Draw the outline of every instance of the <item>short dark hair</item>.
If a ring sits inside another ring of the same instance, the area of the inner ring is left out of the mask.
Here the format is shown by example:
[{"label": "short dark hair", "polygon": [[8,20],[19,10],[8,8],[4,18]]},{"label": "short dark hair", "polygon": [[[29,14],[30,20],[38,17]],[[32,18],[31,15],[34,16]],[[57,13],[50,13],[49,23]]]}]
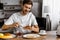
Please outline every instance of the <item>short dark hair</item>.
[{"label": "short dark hair", "polygon": [[32,0],[23,0],[22,4],[23,2],[23,6],[25,4],[29,4],[33,6]]}]

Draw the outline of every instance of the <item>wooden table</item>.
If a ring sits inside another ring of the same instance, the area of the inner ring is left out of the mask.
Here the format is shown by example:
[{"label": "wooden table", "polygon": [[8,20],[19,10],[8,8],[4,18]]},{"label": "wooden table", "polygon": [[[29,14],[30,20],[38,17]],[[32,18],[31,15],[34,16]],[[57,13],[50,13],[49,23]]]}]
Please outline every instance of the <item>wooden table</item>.
[{"label": "wooden table", "polygon": [[59,39],[56,35],[56,31],[47,31],[47,35],[45,36],[41,36],[38,38],[32,39],[28,39],[20,37],[16,38],[8,39],[11,40],[60,40],[60,37]]}]

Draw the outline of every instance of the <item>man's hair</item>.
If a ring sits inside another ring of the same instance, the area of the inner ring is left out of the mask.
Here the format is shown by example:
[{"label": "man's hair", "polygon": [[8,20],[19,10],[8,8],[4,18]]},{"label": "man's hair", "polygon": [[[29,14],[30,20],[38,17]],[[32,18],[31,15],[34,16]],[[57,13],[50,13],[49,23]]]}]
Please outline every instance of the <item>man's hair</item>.
[{"label": "man's hair", "polygon": [[23,2],[23,6],[25,4],[29,4],[33,6],[32,0],[23,0],[22,4]]}]

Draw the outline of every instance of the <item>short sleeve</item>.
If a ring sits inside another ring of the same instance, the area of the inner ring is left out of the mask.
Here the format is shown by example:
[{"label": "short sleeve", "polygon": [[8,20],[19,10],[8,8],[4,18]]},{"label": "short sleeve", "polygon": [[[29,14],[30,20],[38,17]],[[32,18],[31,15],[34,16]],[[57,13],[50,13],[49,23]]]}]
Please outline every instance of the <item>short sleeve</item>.
[{"label": "short sleeve", "polygon": [[7,18],[7,20],[4,24],[8,25],[13,24],[14,20],[13,22],[14,16],[15,15],[11,15],[9,18],[8,20]]},{"label": "short sleeve", "polygon": [[38,24],[34,15],[32,15],[32,25],[38,25]]}]

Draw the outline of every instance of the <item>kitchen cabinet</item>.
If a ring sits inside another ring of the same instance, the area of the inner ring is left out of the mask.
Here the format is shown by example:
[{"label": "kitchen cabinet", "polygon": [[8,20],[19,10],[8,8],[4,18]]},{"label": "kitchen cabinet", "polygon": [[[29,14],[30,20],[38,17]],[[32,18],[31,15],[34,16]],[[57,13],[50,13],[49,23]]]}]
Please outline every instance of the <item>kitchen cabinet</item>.
[{"label": "kitchen cabinet", "polygon": [[[0,0],[1,3],[3,3],[3,9],[1,10],[0,8],[0,29],[1,27],[4,23],[4,20],[9,18],[13,13],[20,11],[21,8],[20,7],[19,1],[21,0]],[[0,6],[1,6],[1,5],[0,4]]]},{"label": "kitchen cabinet", "polygon": [[20,5],[4,5],[4,8],[3,9],[8,11],[8,10],[12,11],[10,10],[20,10],[20,8],[21,10]]},{"label": "kitchen cabinet", "polygon": [[5,18],[9,17],[7,16],[13,14],[15,12],[21,11],[20,10],[21,8],[20,5],[19,1],[21,0],[1,0],[1,3],[3,3],[3,13],[5,14]]},{"label": "kitchen cabinet", "polygon": [[19,1],[21,0],[1,0],[1,4],[2,3],[5,5],[19,5]]},{"label": "kitchen cabinet", "polygon": [[12,14],[21,10],[21,9],[20,5],[4,5],[4,9],[3,7],[4,10],[5,18],[9,18]]}]

